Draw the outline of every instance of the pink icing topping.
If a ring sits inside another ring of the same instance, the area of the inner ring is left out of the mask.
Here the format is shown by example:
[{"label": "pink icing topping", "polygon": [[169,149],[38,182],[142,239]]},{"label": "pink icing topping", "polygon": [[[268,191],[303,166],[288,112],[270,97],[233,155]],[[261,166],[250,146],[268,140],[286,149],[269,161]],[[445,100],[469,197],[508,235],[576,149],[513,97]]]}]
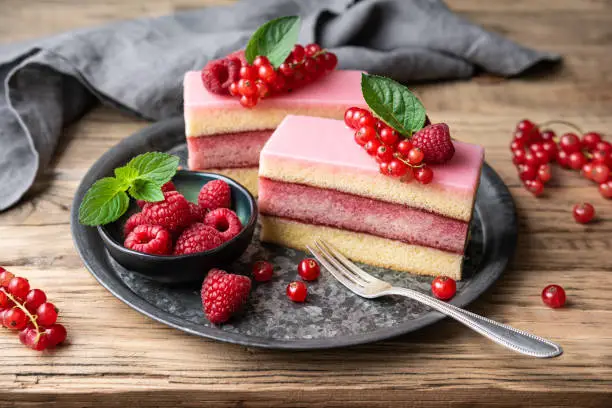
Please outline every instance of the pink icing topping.
[{"label": "pink icing topping", "polygon": [[[262,157],[279,157],[301,162],[304,166],[313,165],[322,165],[333,168],[342,168],[365,173],[379,174],[379,167],[375,160],[367,154],[363,148],[356,144],[353,135],[354,131],[348,128],[343,121],[338,120],[300,116],[289,115],[281,123],[266,144],[261,152]],[[455,153],[452,159],[444,164],[430,166],[434,172],[434,179],[433,184],[460,190],[472,190],[476,187],[479,176],[485,150],[480,146],[461,142],[454,140]]]},{"label": "pink icing topping", "polygon": [[[361,71],[347,70],[337,70],[308,85],[293,92],[279,95],[260,101],[255,109],[261,108],[284,107],[299,104],[334,105],[345,104],[349,106],[366,106],[361,93]],[[186,73],[184,80],[184,101],[185,107],[195,107],[202,106],[220,108],[237,108],[244,109],[239,103],[236,97],[215,95],[209,92],[204,88],[199,71],[191,71]]]}]

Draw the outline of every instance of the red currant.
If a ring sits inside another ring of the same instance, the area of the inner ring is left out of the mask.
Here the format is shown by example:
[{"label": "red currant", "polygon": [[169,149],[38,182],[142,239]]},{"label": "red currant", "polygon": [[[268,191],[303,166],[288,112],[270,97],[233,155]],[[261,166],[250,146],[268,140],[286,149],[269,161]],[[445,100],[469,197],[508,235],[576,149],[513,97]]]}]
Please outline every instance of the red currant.
[{"label": "red currant", "polygon": [[30,313],[35,313],[35,312],[39,306],[46,302],[47,298],[45,293],[41,290],[37,289],[34,289],[29,291],[25,299],[25,306]]},{"label": "red currant", "polygon": [[574,152],[569,155],[568,159],[569,167],[575,170],[579,170],[582,169],[583,165],[587,163],[587,159],[586,158],[582,153],[583,152],[577,151],[579,152]]},{"label": "red currant", "polygon": [[599,142],[596,145],[594,150],[597,151],[602,151],[608,154],[612,154],[612,144],[608,143],[610,142],[604,141],[603,140]]},{"label": "red currant", "polygon": [[374,140],[370,140],[363,146],[367,153],[371,156],[375,156],[379,147],[381,146],[381,143],[376,139],[372,139]]},{"label": "red currant", "polygon": [[533,166],[525,165],[520,165],[518,166],[519,174],[519,178],[524,182],[533,180],[536,178],[537,174],[537,167]]},{"label": "red currant", "polygon": [[250,96],[242,95],[240,99],[240,103],[243,107],[247,108],[251,108],[255,107],[259,99],[255,96]]},{"label": "red currant", "polygon": [[607,153],[604,151],[599,150],[594,152],[593,152],[591,160],[592,160],[593,164],[597,164],[599,163],[608,166],[608,168],[612,168],[612,153]]},{"label": "red currant", "polygon": [[38,351],[42,351],[46,349],[49,345],[48,338],[46,333],[40,333],[40,334],[36,340],[36,332],[35,330],[28,333],[28,337],[32,336],[34,338],[28,341],[31,345],[30,347],[34,350]]},{"label": "red currant", "polygon": [[310,44],[306,45],[305,50],[306,57],[307,56],[313,56],[319,52],[321,51],[321,47],[317,44],[315,43]]},{"label": "red currant", "polygon": [[304,68],[306,72],[307,73],[312,75],[313,74],[317,73],[318,69],[318,68],[317,64],[315,60],[311,58],[307,58],[305,62],[304,63]]},{"label": "red currant", "polygon": [[547,153],[541,150],[537,151],[534,154],[537,159],[539,164],[542,165],[546,164],[550,161]]},{"label": "red currant", "polygon": [[253,64],[256,67],[258,67],[266,65],[270,66],[270,63],[267,57],[265,56],[258,56],[254,59]]},{"label": "red currant", "polygon": [[370,113],[366,111],[358,120],[357,122],[357,126],[360,127],[366,126],[375,129],[375,124],[376,120]]},{"label": "red currant", "polygon": [[529,135],[525,132],[521,130],[519,130],[514,133],[514,136],[513,141],[515,141],[523,146],[527,145],[530,140],[530,139]]},{"label": "red currant", "polygon": [[567,133],[562,135],[559,142],[559,147],[564,151],[569,154],[580,151],[581,147],[580,138],[579,140],[578,136],[572,133]]},{"label": "red currant", "polygon": [[412,143],[407,139],[403,139],[398,143],[397,148],[396,147],[398,153],[404,157],[407,158],[408,155],[410,151],[413,147]]},{"label": "red currant", "polygon": [[542,301],[548,306],[552,308],[559,308],[564,306],[566,302],[566,295],[564,290],[561,286],[552,284],[554,285],[549,285],[544,288],[541,294]]},{"label": "red currant", "polygon": [[601,135],[598,133],[594,132],[591,132],[584,134],[582,138],[582,143],[584,147],[590,150],[593,150],[596,146],[602,139]]},{"label": "red currant", "polygon": [[609,179],[610,175],[610,170],[606,165],[602,164],[595,164],[592,169],[591,174],[591,179],[597,183],[600,184],[605,182]]},{"label": "red currant", "polygon": [[303,46],[299,44],[296,44],[293,49],[292,52],[293,63],[301,63],[304,59],[305,55],[305,50]]},{"label": "red currant", "polygon": [[452,298],[456,293],[456,282],[452,278],[445,276],[438,276],[432,281],[431,288],[433,295],[437,298],[443,300],[448,300]]},{"label": "red currant", "polygon": [[15,297],[19,299],[25,299],[30,289],[29,283],[27,279],[20,277],[13,277],[9,282],[7,290]]},{"label": "red currant", "polygon": [[269,86],[265,82],[261,80],[257,80],[255,83],[257,91],[257,96],[262,99],[263,99],[269,96],[270,92],[270,90]]},{"label": "red currant", "polygon": [[281,73],[285,76],[287,77],[291,77],[294,75],[295,71],[293,67],[288,63],[282,63],[278,68]]},{"label": "red currant", "polygon": [[[36,329],[30,326],[27,326],[19,332],[19,339],[22,344],[28,347],[31,347],[30,341],[32,341],[35,337],[36,333]],[[28,333],[32,331],[35,333],[32,336],[30,333]]]},{"label": "red currant", "polygon": [[542,182],[540,180],[536,179],[537,180],[529,180],[525,182],[525,186],[529,192],[530,191],[534,196],[540,196],[544,191],[544,186]]},{"label": "red currant", "polygon": [[240,94],[240,92],[238,86],[238,82],[232,82],[229,87],[229,91],[231,96],[239,96]]},{"label": "red currant", "polygon": [[336,55],[335,54],[330,52],[327,52],[322,55],[323,59],[323,66],[325,70],[330,71],[334,70],[336,67],[338,63],[338,59]]},{"label": "red currant", "polygon": [[524,159],[524,163],[529,166],[536,167],[540,165],[540,159],[537,158],[535,154],[529,151],[528,150],[525,154]]},{"label": "red currant", "polygon": [[242,65],[240,69],[239,74],[241,79],[250,80],[256,80],[257,78],[257,71],[256,67],[249,65]]},{"label": "red currant", "polygon": [[521,149],[522,150],[517,150],[513,151],[513,157],[512,161],[514,165],[524,164],[525,160],[525,151]]},{"label": "red currant", "polygon": [[37,308],[36,313],[38,317],[38,323],[44,326],[49,326],[55,323],[58,315],[57,310],[52,303],[46,302],[41,305]]},{"label": "red currant", "polygon": [[394,156],[393,151],[390,147],[385,145],[381,145],[377,150],[376,155],[377,159],[381,162],[390,162],[393,160]]},{"label": "red currant", "polygon": [[550,130],[545,130],[541,132],[541,139],[544,141],[553,141],[554,143],[554,139],[556,138],[556,135],[554,131]]},{"label": "red currant", "polygon": [[401,161],[397,159],[392,159],[394,160],[390,161],[388,166],[387,173],[390,176],[398,178],[403,176],[406,175],[409,169],[407,165]]},{"label": "red currant", "polygon": [[277,74],[273,67],[270,65],[263,65],[258,67],[258,74],[259,78],[266,82],[266,83],[271,84],[277,79]]},{"label": "red currant", "polygon": [[10,272],[1,267],[0,268],[0,287],[7,288],[9,283],[14,277],[14,275]]},{"label": "red currant", "polygon": [[524,119],[517,123],[516,129],[521,131],[528,132],[532,130],[535,126],[535,124],[529,120],[528,119]]},{"label": "red currant", "polygon": [[376,140],[376,133],[373,127],[361,127],[356,131],[355,135],[355,139],[358,144],[362,146],[365,146],[368,142]]},{"label": "red currant", "polygon": [[389,175],[389,162],[385,162],[381,161],[379,164],[379,170],[381,174],[385,175]]},{"label": "red currant", "polygon": [[538,178],[541,182],[546,183],[551,179],[551,169],[549,165],[541,165],[538,169]]},{"label": "red currant", "polygon": [[410,164],[415,165],[419,165],[422,161],[424,157],[424,153],[418,148],[415,147],[410,150],[408,154],[407,158]]},{"label": "red currant", "polygon": [[549,158],[549,161],[552,161],[556,159],[557,153],[558,152],[557,145],[554,141],[544,141],[542,144],[542,148],[544,152],[546,152]]},{"label": "red currant", "polygon": [[513,140],[510,145],[510,150],[512,151],[521,150],[524,148],[524,144],[522,141],[514,140]]},{"label": "red currant", "polygon": [[12,330],[22,330],[26,325],[28,321],[27,316],[24,311],[16,307],[11,309],[10,309],[5,313],[4,318],[4,325],[8,328]]},{"label": "red currant", "polygon": [[277,92],[282,92],[284,89],[286,84],[286,80],[284,76],[280,75],[277,75],[274,80],[270,83],[271,87]]},{"label": "red currant", "polygon": [[315,259],[309,258],[305,258],[299,263],[298,268],[298,273],[303,280],[310,281],[316,280],[320,276],[320,269],[319,265]]},{"label": "red currant", "polygon": [[581,174],[584,178],[588,179],[592,179],[591,178],[593,168],[593,164],[591,163],[585,163],[581,170]]},{"label": "red currant", "polygon": [[253,277],[256,281],[260,282],[264,282],[268,281],[272,278],[273,274],[273,267],[271,263],[266,261],[258,261],[254,263],[252,270]]},{"label": "red currant", "polygon": [[308,291],[306,285],[302,282],[298,281],[294,281],[289,283],[286,289],[286,294],[292,301],[297,302],[304,302],[307,296]]},{"label": "red currant", "polygon": [[569,168],[569,155],[565,151],[561,150],[557,152],[556,162],[560,165],[560,166],[565,168]]},{"label": "red currant", "polygon": [[344,117],[344,121],[346,125],[350,128],[355,129],[356,127],[355,123],[354,122],[354,114],[360,110],[362,108],[354,107],[349,107],[345,112]]},{"label": "red currant", "polygon": [[395,144],[398,140],[398,135],[396,131],[395,130],[388,127],[383,127],[385,128],[382,128],[379,134],[380,134],[380,138],[383,143],[390,146]]},{"label": "red currant", "polygon": [[422,184],[429,184],[433,179],[434,174],[432,170],[428,167],[419,167],[414,173],[414,175],[417,181]]},{"label": "red currant", "polygon": [[52,348],[62,343],[66,340],[67,336],[67,332],[64,326],[56,323],[47,328],[45,331],[48,341],[48,347]]},{"label": "red currant", "polygon": [[0,310],[6,309],[9,306],[10,300],[4,291],[0,290]]},{"label": "red currant", "polygon": [[612,180],[610,180],[606,182],[599,185],[599,191],[601,195],[605,198],[612,198]]},{"label": "red currant", "polygon": [[254,81],[246,79],[240,79],[238,82],[238,91],[241,95],[249,97],[253,96],[257,93],[257,89]]},{"label": "red currant", "polygon": [[576,222],[584,224],[590,222],[594,218],[595,214],[595,210],[593,206],[589,203],[584,203],[580,204],[576,204],[573,208],[573,216]]}]

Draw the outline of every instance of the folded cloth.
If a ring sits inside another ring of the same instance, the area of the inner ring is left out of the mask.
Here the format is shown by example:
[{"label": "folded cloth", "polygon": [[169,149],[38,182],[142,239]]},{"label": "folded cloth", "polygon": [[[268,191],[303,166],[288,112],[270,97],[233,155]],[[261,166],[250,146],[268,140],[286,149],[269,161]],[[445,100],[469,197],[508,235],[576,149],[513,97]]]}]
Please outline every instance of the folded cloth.
[{"label": "folded cloth", "polygon": [[525,48],[458,17],[439,0],[245,0],[234,4],[187,11],[167,16],[119,22],[96,28],[81,29],[48,38],[0,46],[0,198],[0,210],[4,210],[18,201],[31,186],[37,174],[48,167],[64,126],[76,120],[98,101],[153,121],[180,115],[182,110],[181,83],[184,71],[202,68],[208,61],[244,47],[251,34],[258,26],[275,17],[286,15],[299,15],[303,17],[300,43],[317,42],[338,54],[340,68],[361,70],[389,76],[403,82],[410,81],[471,77],[477,68],[500,76],[514,76],[539,63],[560,61],[560,56]]}]

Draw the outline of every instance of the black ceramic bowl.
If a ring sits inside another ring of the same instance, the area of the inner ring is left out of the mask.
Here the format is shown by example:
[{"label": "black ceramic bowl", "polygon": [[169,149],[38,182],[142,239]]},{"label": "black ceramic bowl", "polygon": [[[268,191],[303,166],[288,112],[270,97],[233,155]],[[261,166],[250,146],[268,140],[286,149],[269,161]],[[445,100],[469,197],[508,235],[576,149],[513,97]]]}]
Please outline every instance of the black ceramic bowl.
[{"label": "black ceramic bowl", "polygon": [[239,217],[243,225],[242,231],[236,236],[219,247],[206,252],[176,256],[162,256],[146,254],[128,249],[124,247],[123,226],[127,218],[139,210],[136,204],[132,202],[130,208],[125,215],[115,222],[98,228],[99,233],[105,246],[110,254],[119,264],[128,269],[153,280],[160,282],[177,284],[202,281],[207,271],[214,267],[221,267],[230,263],[242,255],[251,242],[256,224],[258,212],[255,199],[245,187],[230,178],[212,173],[185,171],[178,171],[172,181],[180,192],[190,201],[197,202],[198,193],[203,185],[209,181],[217,179],[223,180],[228,183],[231,189],[232,202],[231,207]]}]

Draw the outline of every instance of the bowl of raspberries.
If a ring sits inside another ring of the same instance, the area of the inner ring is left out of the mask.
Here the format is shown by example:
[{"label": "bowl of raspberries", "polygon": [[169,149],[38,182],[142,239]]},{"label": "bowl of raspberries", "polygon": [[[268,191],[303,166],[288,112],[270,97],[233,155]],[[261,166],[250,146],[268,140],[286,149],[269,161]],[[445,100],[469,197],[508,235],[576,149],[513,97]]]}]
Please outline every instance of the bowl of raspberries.
[{"label": "bowl of raspberries", "polygon": [[171,181],[162,186],[164,201],[155,202],[133,201],[125,215],[115,222],[97,228],[110,255],[122,266],[149,278],[164,283],[184,283],[201,281],[209,269],[229,264],[242,255],[252,240],[257,218],[256,201],[246,188],[233,180],[224,176],[212,173],[185,171],[179,170]]}]

